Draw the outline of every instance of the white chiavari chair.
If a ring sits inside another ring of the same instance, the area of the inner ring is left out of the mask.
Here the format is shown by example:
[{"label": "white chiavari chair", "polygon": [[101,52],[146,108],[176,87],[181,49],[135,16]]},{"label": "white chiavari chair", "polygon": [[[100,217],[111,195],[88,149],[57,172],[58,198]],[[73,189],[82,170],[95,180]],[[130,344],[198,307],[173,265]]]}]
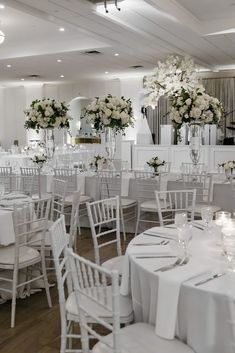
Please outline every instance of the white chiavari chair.
[{"label": "white chiavari chair", "polygon": [[[80,200],[80,190],[77,191],[73,193],[73,199],[72,204],[71,215],[69,212],[70,219],[69,238],[69,246],[74,249],[75,252],[77,252],[77,238],[79,226],[79,218]],[[65,211],[65,215],[66,217],[66,213]]]},{"label": "white chiavari chair", "polygon": [[115,195],[115,197],[107,199],[96,201],[91,203],[87,203],[87,208],[94,248],[95,262],[100,265],[101,263],[100,249],[112,244],[116,244],[117,254],[118,256],[107,261],[103,262],[102,266],[113,269],[114,268],[118,270],[121,276],[124,258],[121,251],[120,230],[120,226],[119,197]]},{"label": "white chiavari chair", "polygon": [[186,174],[190,174],[197,173],[195,174],[205,173],[207,170],[207,168],[205,164],[203,163],[199,163],[196,165],[195,165],[192,163],[190,163],[182,162],[180,168],[182,173]]},{"label": "white chiavari chair", "polygon": [[100,195],[101,199],[112,198],[110,197],[119,196],[120,212],[124,240],[126,240],[125,227],[125,223],[137,218],[136,215],[137,204],[136,200],[130,199],[126,197],[122,197],[122,171],[114,171],[104,170],[102,171],[98,171],[98,175],[100,188]]},{"label": "white chiavari chair", "polygon": [[196,189],[196,197],[195,212],[195,216],[200,217],[202,208],[206,206],[209,206],[213,213],[217,212],[221,209],[220,207],[212,204],[212,175],[206,174],[208,173],[194,174],[184,174],[183,172],[182,177],[182,181],[183,189]]},{"label": "white chiavari chair", "polygon": [[52,222],[59,218],[60,216],[64,214],[64,210],[65,200],[67,188],[67,181],[54,178],[53,177],[52,190],[52,198],[51,213],[50,218]]},{"label": "white chiavari chair", "polygon": [[5,189],[5,192],[9,193],[12,192],[13,188],[13,172],[12,167],[8,167],[0,166],[0,184],[3,184]]},{"label": "white chiavari chair", "polygon": [[48,196],[50,194],[43,194],[42,196],[42,190],[41,173],[41,169],[37,167],[20,167],[20,170],[21,176],[25,176],[27,177],[34,176],[32,192],[32,197],[34,198],[38,198],[40,199]]},{"label": "white chiavari chair", "polygon": [[157,206],[154,192],[160,189],[161,173],[157,177],[154,172],[144,171],[134,171],[135,182],[136,192],[136,198],[138,202],[138,207],[136,227],[135,234],[136,236],[138,233],[139,227],[141,223],[147,223],[154,224],[158,223],[157,212]]},{"label": "white chiavari chair", "polygon": [[[71,249],[68,249],[69,260],[75,294],[75,300],[80,317],[80,321],[83,353],[93,352],[94,353],[119,353],[123,352],[134,353],[148,353],[194,353],[192,349],[182,342],[176,339],[170,340],[163,339],[156,335],[154,326],[146,323],[137,323],[121,328],[119,289],[119,280],[117,271],[110,271],[90,262],[87,260],[73,253]],[[108,322],[101,317],[93,310],[94,305],[105,310],[106,314],[113,318]],[[98,342],[90,351],[89,342],[89,336],[97,338]],[[93,320],[104,328],[104,330],[97,330],[98,325],[91,327],[88,320]],[[84,305],[85,300],[92,301],[93,305],[91,307]],[[107,283],[110,283],[111,294],[112,300],[107,288]],[[100,332],[107,332],[111,334],[103,336]]]},{"label": "white chiavari chair", "polygon": [[[14,206],[13,219],[15,235],[15,244],[5,247],[0,247],[0,270],[11,270],[12,276],[11,278],[2,276],[0,278],[0,291],[8,293],[12,297],[11,318],[11,327],[15,327],[16,298],[18,290],[25,287],[25,289],[28,295],[30,294],[30,287],[31,283],[39,280],[43,280],[49,307],[51,307],[51,301],[45,263],[45,251],[44,242],[47,223],[47,219],[41,210],[45,207],[40,200],[32,203],[17,205]],[[20,273],[25,272],[24,279],[20,277]],[[34,248],[36,244],[39,249]]]},{"label": "white chiavari chair", "polygon": [[[71,339],[80,339],[80,335],[73,332],[73,322],[80,323],[79,311],[76,302],[76,295],[74,291],[74,287],[71,282],[71,270],[69,265],[68,267],[68,244],[69,240],[66,234],[64,216],[61,216],[53,225],[50,229],[50,233],[53,255],[55,265],[59,298],[61,325],[61,346],[60,353],[70,352],[80,352],[77,348],[74,351],[71,346]],[[130,323],[133,319],[132,307],[130,298],[119,295],[120,305],[120,322],[124,324]],[[104,309],[93,303],[93,301],[85,298],[82,301],[85,307],[92,307],[93,314],[104,319],[107,322],[112,321],[112,316],[108,315]],[[92,290],[95,290],[99,283],[97,278],[92,279],[91,275],[88,280],[91,280],[93,285]],[[112,292],[110,286],[107,287],[109,301],[111,299]],[[88,318],[89,324],[95,323],[94,319]],[[78,279],[82,281],[82,278]]]},{"label": "white chiavari chair", "polygon": [[156,199],[158,214],[160,226],[164,226],[165,224],[169,224],[174,223],[174,217],[176,212],[184,212],[188,214],[190,221],[194,220],[195,207],[196,197],[196,189],[188,189],[186,190],[182,190],[160,191],[155,191],[155,195]]}]

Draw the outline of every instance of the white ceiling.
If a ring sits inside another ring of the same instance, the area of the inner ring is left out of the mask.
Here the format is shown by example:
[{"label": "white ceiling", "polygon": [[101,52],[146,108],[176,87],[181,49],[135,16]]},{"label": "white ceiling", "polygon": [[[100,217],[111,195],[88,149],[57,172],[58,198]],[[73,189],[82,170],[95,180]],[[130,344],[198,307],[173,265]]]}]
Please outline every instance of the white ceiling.
[{"label": "white ceiling", "polygon": [[[117,11],[114,5],[108,5],[109,13],[105,14],[103,4],[97,7],[87,0],[0,0],[0,4],[4,4],[5,8],[0,10],[0,28],[6,35],[5,41],[0,47],[0,82],[1,86],[23,83],[20,79],[25,78],[24,83],[47,82],[69,82],[81,79],[106,78],[115,78],[133,75],[142,75],[152,70],[159,59],[163,59],[170,53],[187,54],[192,55],[197,63],[203,67],[213,71],[235,69],[235,33],[212,35],[207,34],[235,28],[235,0],[125,0],[120,2],[121,12]],[[83,52],[87,50],[97,50],[102,53],[98,55],[88,55]],[[40,75],[39,79],[30,79],[26,76],[35,74]],[[134,65],[143,65],[141,69],[130,68]],[[59,31],[59,27],[65,27],[64,33]],[[116,52],[120,56],[113,56]],[[58,64],[57,59],[63,61]],[[10,64],[10,68],[5,67]],[[64,78],[59,77],[64,74]]]}]

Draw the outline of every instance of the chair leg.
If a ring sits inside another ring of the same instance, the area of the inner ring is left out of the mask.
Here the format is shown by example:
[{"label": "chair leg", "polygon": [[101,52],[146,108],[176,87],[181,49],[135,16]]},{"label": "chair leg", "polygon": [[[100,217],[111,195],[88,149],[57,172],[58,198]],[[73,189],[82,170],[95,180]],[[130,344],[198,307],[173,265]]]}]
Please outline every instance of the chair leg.
[{"label": "chair leg", "polygon": [[42,271],[44,283],[47,299],[48,305],[50,309],[52,306],[51,297],[50,295],[49,284],[48,282],[46,269],[45,260],[42,259]]},{"label": "chair leg", "polygon": [[135,236],[137,236],[138,232],[140,217],[140,211],[141,213],[140,208],[141,207],[137,206],[137,218],[136,225]]},{"label": "chair leg", "polygon": [[11,314],[11,328],[14,328],[15,326],[15,321],[16,303],[17,290],[18,276],[18,271],[14,270],[13,276],[12,291],[12,297]]},{"label": "chair leg", "polygon": [[123,234],[123,238],[125,242],[126,240],[125,225],[124,224],[124,217],[122,208],[120,208],[121,219]]},{"label": "chair leg", "polygon": [[66,319],[61,317],[61,342],[60,353],[64,353],[66,352],[67,338],[67,328]]}]

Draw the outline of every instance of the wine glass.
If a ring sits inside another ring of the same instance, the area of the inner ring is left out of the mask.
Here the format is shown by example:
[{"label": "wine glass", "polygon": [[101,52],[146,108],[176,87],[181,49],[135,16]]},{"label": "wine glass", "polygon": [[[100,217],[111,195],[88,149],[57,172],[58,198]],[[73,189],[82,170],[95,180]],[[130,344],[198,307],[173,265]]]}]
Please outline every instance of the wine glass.
[{"label": "wine glass", "polygon": [[183,258],[186,259],[187,259],[189,255],[188,252],[188,248],[189,242],[192,237],[192,226],[186,223],[182,228],[178,230],[178,243],[180,247],[183,251]]},{"label": "wine glass", "polygon": [[205,207],[204,206],[201,210],[201,216],[202,220],[205,225],[205,230],[207,230],[209,225],[213,219],[213,211],[211,207],[209,206]]},{"label": "wine glass", "polygon": [[179,213],[175,213],[175,217],[174,222],[177,229],[180,230],[187,224],[187,213],[185,212],[177,212]]}]

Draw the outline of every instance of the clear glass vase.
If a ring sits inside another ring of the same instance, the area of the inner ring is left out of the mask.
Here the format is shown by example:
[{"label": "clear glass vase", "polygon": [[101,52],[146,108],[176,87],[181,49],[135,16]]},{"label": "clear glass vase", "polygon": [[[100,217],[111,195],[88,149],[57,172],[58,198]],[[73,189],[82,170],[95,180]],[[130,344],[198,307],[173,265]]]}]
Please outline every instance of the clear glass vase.
[{"label": "clear glass vase", "polygon": [[109,128],[105,128],[104,134],[105,142],[105,148],[107,155],[108,160],[112,161],[114,158],[116,150],[116,137],[114,132],[113,129]]},{"label": "clear glass vase", "polygon": [[44,129],[44,135],[45,151],[47,158],[50,162],[53,159],[55,150],[54,132],[53,129]]},{"label": "clear glass vase", "polygon": [[197,173],[198,167],[197,169],[197,164],[199,163],[201,151],[202,132],[202,128],[201,125],[197,124],[192,124],[189,126],[190,136],[190,141],[189,145],[190,149],[190,157],[194,166],[194,172]]},{"label": "clear glass vase", "polygon": [[234,169],[230,168],[226,170],[225,171],[226,179],[229,181],[233,179],[233,170]]}]

